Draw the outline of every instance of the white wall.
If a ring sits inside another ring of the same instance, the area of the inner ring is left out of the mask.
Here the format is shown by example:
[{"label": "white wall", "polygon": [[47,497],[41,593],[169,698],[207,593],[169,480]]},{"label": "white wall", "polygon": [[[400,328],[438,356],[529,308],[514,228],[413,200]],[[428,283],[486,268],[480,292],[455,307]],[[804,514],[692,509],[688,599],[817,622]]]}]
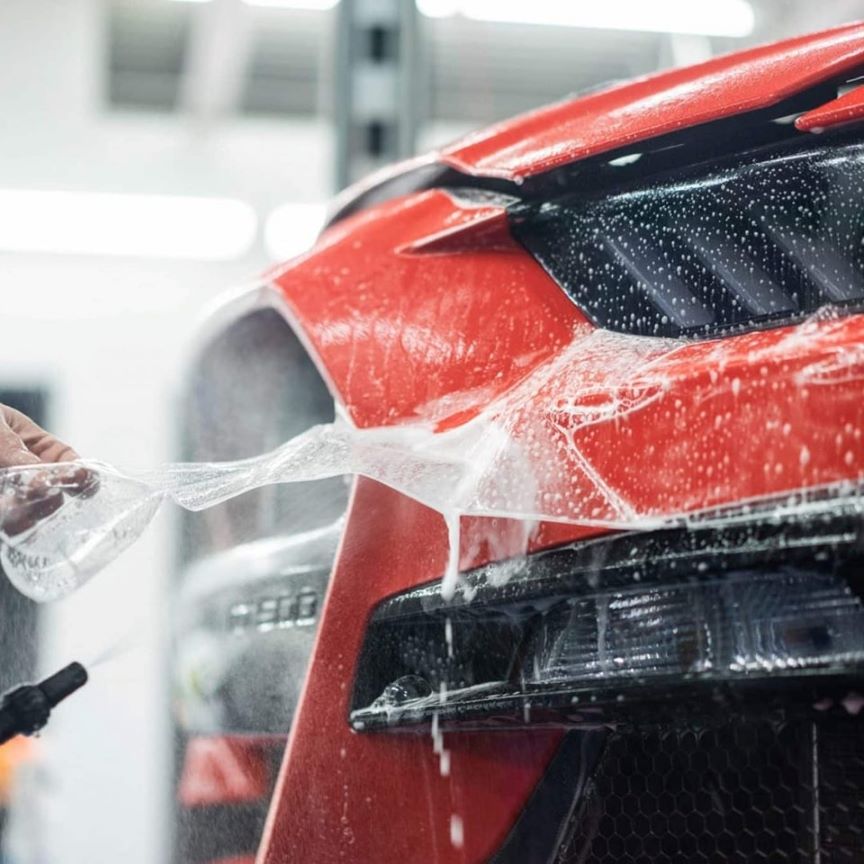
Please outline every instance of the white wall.
[{"label": "white wall", "polygon": [[[330,171],[330,139],[322,124],[246,123],[206,128],[190,126],[180,118],[105,116],[100,107],[101,18],[98,0],[2,0],[0,10],[0,188],[36,188],[233,196],[250,202],[260,214],[285,201],[318,201],[327,196]],[[47,384],[53,396],[53,427],[85,455],[127,466],[152,466],[172,456],[175,419],[172,401],[201,306],[224,288],[253,277],[267,262],[259,240],[246,258],[225,264],[0,253],[0,384]],[[57,712],[42,741],[52,784],[42,837],[50,864],[152,864],[166,860],[164,799],[167,764],[166,628],[168,613],[165,590],[171,566],[169,508],[136,546],[76,596],[46,608],[43,665],[49,671],[72,659],[89,660],[119,642],[119,654],[93,671],[91,683]]]}]

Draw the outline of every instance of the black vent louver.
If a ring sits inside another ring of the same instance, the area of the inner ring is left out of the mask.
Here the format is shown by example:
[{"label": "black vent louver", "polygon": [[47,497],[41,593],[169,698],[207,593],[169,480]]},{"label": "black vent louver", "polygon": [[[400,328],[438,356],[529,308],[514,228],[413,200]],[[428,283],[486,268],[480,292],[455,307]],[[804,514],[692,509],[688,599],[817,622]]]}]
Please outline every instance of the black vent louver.
[{"label": "black vent louver", "polygon": [[519,205],[512,213],[513,232],[594,323],[607,329],[641,336],[702,337],[794,322],[827,305],[856,309],[864,304],[864,145],[847,135],[815,148],[809,140],[773,145],[732,159],[640,179],[604,194],[572,195],[548,202]]}]

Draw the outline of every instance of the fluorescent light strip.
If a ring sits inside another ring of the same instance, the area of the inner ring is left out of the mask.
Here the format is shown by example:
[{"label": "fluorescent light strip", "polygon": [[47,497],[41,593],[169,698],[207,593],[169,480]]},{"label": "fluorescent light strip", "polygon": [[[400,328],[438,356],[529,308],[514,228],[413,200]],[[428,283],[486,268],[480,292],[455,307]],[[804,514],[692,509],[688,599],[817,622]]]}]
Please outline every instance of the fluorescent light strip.
[{"label": "fluorescent light strip", "polygon": [[[241,0],[242,4],[253,7],[270,8],[293,10],[324,11],[334,8],[338,4],[339,0]],[[212,0],[175,0],[175,2],[197,3],[200,4],[212,2]]]},{"label": "fluorescent light strip", "polygon": [[317,11],[325,11],[333,8],[338,4],[339,0],[241,0],[245,5],[254,7]]},{"label": "fluorescent light strip", "polygon": [[[608,0],[597,2],[586,0],[417,0],[417,8],[424,16],[435,18],[461,16],[471,19],[493,22],[668,33],[694,34],[710,36],[743,37],[753,33],[755,22],[753,7],[748,0],[630,0]],[[241,0],[246,6],[295,10],[325,11],[335,7],[340,0]],[[213,0],[175,0],[175,2],[206,3]]]},{"label": "fluorescent light strip", "polygon": [[0,190],[0,250],[23,252],[221,261],[238,258],[250,250],[257,231],[257,215],[249,204],[236,199],[150,195],[110,194],[31,190]]},{"label": "fluorescent light strip", "polygon": [[447,17],[460,15],[470,19],[496,22],[671,33],[682,33],[712,36],[741,37],[751,34],[755,24],[753,8],[746,0],[630,0],[504,0],[417,0],[418,9],[427,17]]},{"label": "fluorescent light strip", "polygon": [[326,205],[319,203],[286,203],[274,209],[266,219],[264,230],[264,243],[270,257],[275,261],[285,261],[308,250],[314,244],[318,234],[323,226],[326,214]]}]

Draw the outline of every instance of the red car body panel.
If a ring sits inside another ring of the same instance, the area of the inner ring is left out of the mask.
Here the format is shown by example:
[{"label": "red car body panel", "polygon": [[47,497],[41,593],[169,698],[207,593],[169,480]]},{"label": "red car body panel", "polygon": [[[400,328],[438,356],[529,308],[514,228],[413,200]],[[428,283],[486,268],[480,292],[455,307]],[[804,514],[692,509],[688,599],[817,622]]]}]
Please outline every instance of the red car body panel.
[{"label": "red car body panel", "polygon": [[813,35],[804,36],[713,59],[698,65],[653,75],[589,95],[546,107],[471,135],[440,152],[440,158],[453,167],[470,174],[518,180],[600,153],[608,152],[678,130],[770,106],[816,84],[854,69],[864,63],[864,24],[854,23]]},{"label": "red car body panel", "polygon": [[[580,428],[562,428],[607,484],[645,516],[684,512],[862,476],[864,469],[864,410],[859,383],[864,370],[864,316],[817,320],[800,325],[659,350],[655,358],[639,355],[651,373],[622,379],[604,352],[592,355],[592,329],[572,306],[560,306],[561,291],[527,254],[513,247],[418,256],[401,251],[408,239],[437,234],[467,216],[441,192],[381,205],[330,233],[324,248],[278,275],[277,283],[355,423],[363,426],[423,417],[430,403],[455,409],[460,421],[557,354],[573,332],[585,347],[536,393],[536,410],[553,403],[557,385],[584,401],[566,406],[570,418],[576,406],[603,416],[604,406],[635,397],[634,408]],[[272,864],[291,861],[470,862],[485,861],[501,842],[549,760],[560,735],[557,730],[446,734],[452,770],[444,777],[428,735],[356,734],[347,723],[354,667],[370,610],[387,595],[442,576],[447,554],[447,536],[441,516],[374,482],[359,479],[331,585],[302,702],[292,730],[260,860]],[[575,501],[598,494],[565,448],[559,468]],[[587,535],[590,527],[544,523],[534,538],[534,548]],[[471,532],[484,533],[477,519],[463,519],[462,568],[484,563]],[[451,814],[458,814],[465,824],[464,847],[449,842]],[[442,410],[437,419],[445,426],[455,419]],[[423,333],[424,339],[403,339],[403,333]],[[621,456],[638,452],[638,462]]]},{"label": "red car body panel", "polygon": [[454,414],[465,420],[566,345],[576,324],[588,325],[584,316],[550,281],[540,266],[506,234],[506,226],[501,222],[497,243],[484,236],[484,248],[467,253],[439,251],[444,237],[455,243],[456,231],[488,230],[491,219],[504,215],[501,207],[458,205],[443,191],[432,191],[376,207],[330,229],[315,253],[274,276],[334,387],[357,427],[371,427],[434,417],[442,422]]},{"label": "red car body panel", "polygon": [[[444,192],[434,191],[386,203],[336,227],[320,250],[279,273],[275,280],[353,422],[362,428],[431,418],[443,428],[466,420],[553,358],[559,366],[535,393],[536,418],[526,409],[513,430],[514,436],[551,420],[572,447],[561,451],[560,475],[567,478],[563,492],[575,499],[596,495],[591,479],[567,454],[578,450],[635,514],[651,516],[685,512],[837,481],[853,476],[864,461],[861,435],[837,438],[837,426],[856,425],[862,414],[857,391],[844,389],[846,377],[821,374],[820,369],[856,366],[864,330],[864,318],[825,319],[712,341],[674,343],[613,335],[614,363],[608,341],[597,341],[591,325],[528,253],[511,243],[468,252],[405,253],[405,246],[489,212],[459,205]],[[788,424],[796,433],[776,436],[777,424]],[[546,406],[566,395],[559,414]],[[622,452],[639,453],[638,463],[620,457]],[[694,479],[694,463],[706,470]]]},{"label": "red car body panel", "polygon": [[796,119],[795,126],[801,131],[821,131],[831,127],[856,121],[864,118],[864,87],[859,86],[854,89],[825,104],[807,112]]},{"label": "red car body panel", "polygon": [[[450,754],[450,776],[442,776],[430,735],[360,735],[347,722],[353,672],[371,607],[381,598],[412,583],[429,580],[441,574],[446,558],[446,535],[440,515],[374,482],[360,479],[355,490],[345,535],[332,580],[312,662],[318,673],[309,676],[303,696],[302,709],[293,728],[259,860],[270,863],[295,861],[446,862],[486,860],[506,834],[553,753],[561,734],[557,729],[526,736],[519,732],[501,732],[494,735],[446,734],[446,747]],[[465,823],[464,848],[451,844],[450,819],[455,813]]]},{"label": "red car body panel", "polygon": [[[605,341],[545,271],[508,235],[504,211],[496,204],[463,202],[440,190],[406,196],[363,211],[329,229],[312,253],[271,274],[295,324],[352,422],[362,428],[429,420],[444,430],[468,421],[545,365],[552,369],[511,428],[516,438],[542,426],[559,443],[555,491],[579,513],[596,498],[601,521],[613,522],[603,505],[611,493],[629,506],[635,521],[778,495],[864,476],[864,406],[860,386],[864,373],[864,316],[822,317],[794,326],[681,344],[627,337]],[[481,862],[499,847],[548,763],[563,733],[556,729],[445,734],[450,770],[444,773],[429,734],[356,733],[347,723],[355,665],[371,610],[386,596],[441,577],[447,560],[447,535],[441,515],[367,478],[357,479],[305,686],[257,859],[262,864],[352,862]],[[655,76],[541,110],[470,137],[439,154],[444,162],[466,173],[515,180],[679,129],[762,108],[864,63],[864,25],[854,24]],[[540,524],[531,541],[535,549],[609,529],[576,520]],[[461,567],[480,565],[492,554],[478,539],[489,533],[489,520],[462,518]],[[454,815],[464,824],[464,838],[451,833]]]}]

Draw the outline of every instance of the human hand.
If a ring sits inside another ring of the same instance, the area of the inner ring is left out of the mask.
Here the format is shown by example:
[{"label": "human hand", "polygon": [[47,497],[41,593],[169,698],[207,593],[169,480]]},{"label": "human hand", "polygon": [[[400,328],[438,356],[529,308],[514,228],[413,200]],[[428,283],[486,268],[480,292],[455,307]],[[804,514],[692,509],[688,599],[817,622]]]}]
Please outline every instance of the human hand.
[{"label": "human hand", "polygon": [[[94,494],[99,482],[94,473],[81,466],[67,465],[51,467],[52,463],[64,463],[76,461],[80,457],[72,448],[43,429],[22,413],[0,403],[0,469],[13,469],[20,466],[20,471],[9,470],[0,475],[0,530],[8,536],[13,536],[21,533],[58,510],[67,496],[73,497]],[[44,470],[37,470],[33,466],[45,465]]]},{"label": "human hand", "polygon": [[0,403],[0,468],[43,463],[72,462],[80,457],[73,449],[44,430],[21,412]]}]

